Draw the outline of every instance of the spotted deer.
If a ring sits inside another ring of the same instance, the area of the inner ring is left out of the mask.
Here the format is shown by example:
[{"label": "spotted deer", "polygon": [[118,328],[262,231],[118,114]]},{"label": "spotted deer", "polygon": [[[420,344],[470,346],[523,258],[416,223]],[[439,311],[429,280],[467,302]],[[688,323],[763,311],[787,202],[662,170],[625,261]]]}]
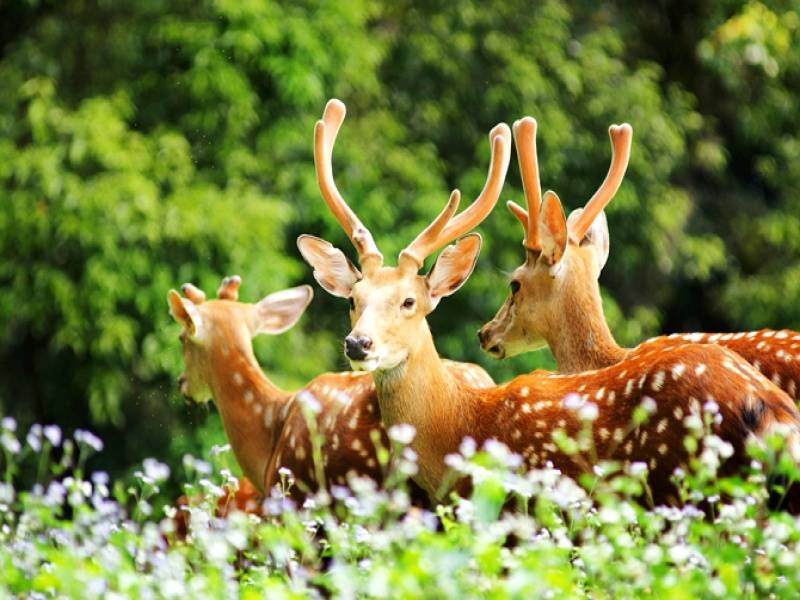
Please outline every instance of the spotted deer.
[{"label": "spotted deer", "polygon": [[[494,387],[479,389],[452,376],[437,352],[426,319],[443,298],[454,293],[471,274],[480,251],[481,236],[469,232],[490,213],[499,196],[509,161],[511,132],[504,123],[490,132],[492,152],[487,180],[482,192],[465,210],[456,216],[460,194],[455,190],[443,210],[399,256],[397,267],[386,266],[372,235],[346,203],[334,183],[331,163],[333,146],[346,111],[342,102],[331,100],[315,129],[315,160],[321,195],[357,250],[360,270],[342,252],[323,239],[302,234],[297,245],[321,286],[333,295],[349,299],[352,329],[345,339],[345,353],[354,369],[373,373],[381,415],[386,426],[409,422],[417,431],[411,446],[418,455],[417,483],[434,498],[442,498],[447,471],[445,456],[456,451],[465,435],[481,443],[491,437],[504,443],[522,456],[530,468],[550,463],[572,477],[591,469],[594,459],[647,462],[654,503],[675,501],[670,476],[676,467],[685,465],[688,459],[682,441],[688,427],[687,418],[712,401],[722,416],[713,424],[714,432],[733,446],[733,455],[724,466],[731,470],[747,462],[743,449],[750,435],[760,437],[776,427],[787,427],[795,445],[798,441],[798,412],[789,397],[735,353],[716,345],[685,344],[644,357],[627,358],[605,369],[567,376],[538,371]],[[551,438],[554,428],[575,436],[583,424],[573,405],[593,402],[598,413],[591,426],[595,454],[566,455]],[[652,407],[651,419],[637,427],[631,427],[633,412],[642,404]],[[426,275],[418,274],[426,257],[447,245]]]},{"label": "spotted deer", "polygon": [[550,190],[541,196],[535,136],[537,124],[533,118],[527,117],[515,123],[514,134],[527,210],[510,201],[507,206],[523,225],[526,261],[512,273],[509,296],[494,318],[479,330],[482,348],[499,359],[549,345],[562,372],[571,373],[613,365],[638,352],[666,349],[681,343],[716,343],[736,352],[796,400],[800,391],[800,332],[766,330],[732,333],[690,333],[656,337],[633,349],[619,347],[612,335],[603,314],[598,278],[609,254],[609,234],[603,210],[617,192],[627,168],[633,131],[628,124],[610,127],[612,158],[607,177],[583,209],[576,209],[566,220],[558,196]]},{"label": "spotted deer", "polygon": [[[263,494],[280,480],[280,467],[291,469],[296,481],[295,496],[300,497],[324,483],[345,484],[349,472],[368,476],[380,482],[383,474],[377,459],[372,434],[376,431],[383,446],[387,446],[386,434],[380,420],[373,381],[368,374],[351,372],[322,374],[310,381],[302,390],[291,392],[280,389],[265,376],[252,351],[252,338],[259,334],[278,334],[292,327],[305,310],[312,297],[312,289],[307,285],[272,293],[254,304],[237,301],[241,278],[235,276],[224,279],[215,299],[207,301],[203,292],[191,284],[183,285],[184,297],[173,289],[168,296],[171,314],[182,327],[181,339],[186,370],[179,380],[182,393],[197,402],[215,399],[229,443],[244,474]],[[449,362],[447,368],[453,377],[479,387],[494,384],[488,374],[476,364]],[[319,409],[314,422],[321,441],[322,466],[313,461],[314,448],[303,405],[308,400],[310,410]]]}]

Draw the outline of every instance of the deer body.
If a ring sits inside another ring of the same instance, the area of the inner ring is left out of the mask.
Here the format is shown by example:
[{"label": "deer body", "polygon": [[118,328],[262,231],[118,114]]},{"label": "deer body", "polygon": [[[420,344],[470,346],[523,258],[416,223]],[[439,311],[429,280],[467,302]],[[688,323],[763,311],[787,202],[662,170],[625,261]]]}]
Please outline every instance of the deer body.
[{"label": "deer body", "polygon": [[[216,402],[228,440],[244,475],[263,493],[279,482],[281,466],[290,469],[295,477],[295,496],[299,497],[318,488],[320,484],[345,484],[348,474],[365,475],[381,482],[383,474],[377,459],[373,435],[386,447],[387,439],[379,414],[374,384],[370,374],[349,372],[321,374],[297,392],[284,391],[273,384],[262,371],[252,350],[251,335],[289,328],[302,313],[311,297],[311,291],[307,286],[270,295],[256,305],[237,302],[238,278],[229,278],[223,284],[222,298],[206,302],[203,294],[193,286],[184,286],[187,299],[172,291],[169,299],[173,315],[184,325],[183,341],[186,371],[180,380],[184,395],[200,400],[212,397]],[[448,363],[446,367],[457,378],[478,386],[493,385],[492,380],[480,366],[464,363]],[[315,469],[313,443],[307,418],[312,418],[321,442],[321,470]],[[283,311],[280,322],[270,325],[267,321],[276,318],[267,309]],[[192,327],[201,339],[192,341]]]},{"label": "deer body", "polygon": [[[447,491],[441,487],[446,475],[445,456],[457,450],[464,436],[470,436],[480,444],[491,438],[502,442],[522,456],[528,468],[543,467],[548,461],[572,478],[589,471],[597,460],[612,459],[624,463],[644,461],[649,469],[649,483],[655,504],[677,502],[670,478],[676,467],[686,467],[687,457],[683,444],[686,417],[702,414],[702,405],[711,401],[718,403],[722,419],[713,432],[734,446],[734,454],[724,469],[729,473],[748,462],[743,450],[749,436],[763,437],[779,423],[797,429],[797,414],[785,395],[735,354],[716,346],[684,345],[650,355],[646,353],[604,369],[578,375],[561,375],[539,371],[518,377],[504,385],[480,391],[453,380],[437,368],[423,367],[436,357],[432,346],[418,356],[410,356],[403,373],[374,371],[384,423],[411,422],[418,431],[412,445],[419,456],[418,484],[435,498]],[[592,423],[593,454],[566,455],[552,441],[551,433],[558,428],[574,438],[583,426],[577,409],[566,406],[565,399],[572,396],[578,405],[589,402],[596,404],[599,417]],[[633,411],[647,398],[653,398],[655,410],[646,423],[632,428]],[[433,389],[448,390],[434,399],[421,391]]]},{"label": "deer body", "polygon": [[767,330],[733,333],[693,333],[656,337],[633,349],[619,347],[611,332],[604,317],[598,279],[608,255],[609,237],[603,208],[613,197],[622,180],[629,154],[632,131],[629,126],[612,126],[610,131],[614,151],[609,176],[584,209],[576,211],[566,220],[557,196],[548,191],[542,204],[535,144],[536,121],[527,117],[520,124],[517,144],[524,189],[530,213],[513,203],[508,205],[522,223],[525,231],[523,243],[527,252],[526,262],[512,274],[510,295],[493,320],[482,327],[479,336],[483,349],[500,358],[549,345],[562,372],[571,373],[600,368],[618,363],[640,348],[669,349],[680,343],[717,344],[736,352],[796,400],[800,391],[800,333],[786,330],[778,331]]},{"label": "deer body", "polygon": [[[579,418],[571,404],[595,403],[597,415],[591,427],[598,457],[647,462],[654,502],[659,503],[673,501],[669,480],[675,466],[684,464],[687,458],[682,441],[689,425],[684,419],[708,402],[719,407],[722,418],[715,426],[717,434],[730,443],[734,453],[726,468],[733,469],[743,464],[742,448],[751,436],[761,437],[778,427],[786,427],[795,456],[800,456],[800,416],[790,398],[739,356],[719,346],[683,344],[672,349],[651,351],[646,348],[605,369],[570,376],[537,372],[519,377],[504,385],[481,389],[453,380],[438,355],[426,319],[443,297],[453,294],[472,273],[480,248],[480,235],[468,234],[444,249],[427,275],[417,274],[426,256],[472,229],[490,213],[500,193],[509,158],[510,132],[502,123],[491,131],[492,157],[486,185],[476,200],[456,217],[459,195],[454,191],[443,211],[400,255],[397,267],[384,267],[382,257],[372,237],[335,188],[331,164],[333,144],[344,116],[344,106],[336,100],[329,102],[315,130],[315,159],[322,196],[358,251],[363,274],[341,252],[322,239],[304,235],[297,240],[300,251],[314,269],[314,277],[331,294],[350,299],[351,332],[346,339],[346,354],[355,369],[373,372],[381,414],[385,424],[411,423],[418,432],[412,444],[419,456],[418,483],[434,498],[445,493],[445,455],[456,451],[463,437],[470,435],[478,441],[496,438],[521,454],[529,466],[542,466],[546,460],[572,476],[591,469],[593,456],[567,456],[559,451],[550,434],[559,427],[572,434],[578,430]],[[648,422],[628,431],[635,408],[649,399],[655,413]],[[553,268],[560,258],[557,238],[542,238],[541,257]],[[550,202],[545,218],[553,216]]]}]

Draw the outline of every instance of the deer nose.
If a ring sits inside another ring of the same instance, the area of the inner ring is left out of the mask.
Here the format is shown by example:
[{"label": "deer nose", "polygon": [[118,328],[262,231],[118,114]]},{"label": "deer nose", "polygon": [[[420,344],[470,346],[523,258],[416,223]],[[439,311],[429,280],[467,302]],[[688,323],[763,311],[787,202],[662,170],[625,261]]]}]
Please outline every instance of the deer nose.
[{"label": "deer nose", "polygon": [[489,333],[487,329],[485,327],[478,330],[477,335],[481,346],[485,345],[487,341]]},{"label": "deer nose", "polygon": [[345,353],[347,357],[353,360],[362,360],[367,357],[367,353],[372,346],[372,340],[365,336],[354,336],[350,335],[345,338]]}]

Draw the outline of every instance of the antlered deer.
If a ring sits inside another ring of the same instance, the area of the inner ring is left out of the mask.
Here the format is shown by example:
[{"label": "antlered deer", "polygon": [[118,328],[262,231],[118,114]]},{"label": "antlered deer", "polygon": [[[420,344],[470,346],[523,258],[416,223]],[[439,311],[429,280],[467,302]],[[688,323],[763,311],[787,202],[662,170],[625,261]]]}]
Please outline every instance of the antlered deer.
[{"label": "antlered deer", "polygon": [[715,343],[735,351],[795,399],[800,391],[800,333],[786,330],[776,331],[767,330],[733,333],[700,333],[676,334],[654,338],[633,349],[621,348],[612,336],[603,314],[598,278],[608,256],[609,246],[608,228],[603,209],[617,192],[626,171],[633,130],[626,124],[611,127],[612,159],[608,176],[584,208],[576,210],[566,220],[558,196],[550,190],[541,198],[535,136],[537,124],[533,118],[527,117],[514,124],[514,135],[528,211],[510,201],[508,207],[523,225],[526,262],[512,273],[509,296],[492,321],[480,328],[479,336],[483,349],[500,359],[549,344],[562,372],[572,373],[616,364],[637,351],[668,349],[681,343]]},{"label": "antlered deer", "polygon": [[[291,469],[296,481],[294,496],[299,497],[317,488],[322,479],[328,484],[344,484],[349,471],[381,481],[383,473],[377,461],[372,432],[377,431],[385,447],[388,441],[380,420],[372,378],[368,374],[348,372],[320,374],[298,392],[280,390],[263,373],[252,351],[252,338],[259,334],[278,334],[292,327],[305,310],[312,297],[310,286],[296,287],[271,294],[254,304],[238,302],[239,276],[224,279],[215,300],[205,301],[205,293],[189,283],[183,286],[185,298],[173,289],[168,296],[171,313],[182,327],[181,337],[186,371],[180,378],[181,391],[188,397],[201,402],[213,397],[218,407],[228,439],[245,476],[263,493],[279,481],[279,468],[284,467]],[[479,366],[462,363],[448,363],[447,367],[453,376],[477,386],[493,385],[492,380]],[[317,404],[316,429],[322,440],[321,448],[322,466],[314,463],[312,441],[302,404],[305,398]]]},{"label": "antlered deer", "polygon": [[[685,418],[712,399],[718,404],[722,419],[714,425],[714,432],[731,444],[735,452],[724,468],[734,469],[746,461],[743,450],[749,436],[762,436],[780,424],[790,430],[794,447],[798,445],[798,413],[789,397],[734,353],[715,345],[684,345],[643,357],[637,357],[598,371],[568,376],[539,372],[521,376],[504,385],[480,389],[452,377],[438,355],[425,318],[443,298],[455,292],[473,271],[482,239],[474,233],[458,238],[479,224],[495,206],[508,167],[511,131],[502,123],[489,134],[493,153],[486,185],[476,200],[456,217],[459,192],[453,192],[442,213],[400,254],[397,267],[382,266],[382,256],[372,236],[346,203],[334,184],[331,161],[333,144],[344,117],[344,104],[332,99],[315,129],[315,156],[318,180],[324,199],[358,250],[361,272],[340,251],[324,240],[303,234],[298,240],[299,250],[314,269],[315,278],[331,294],[349,299],[352,330],[345,340],[346,354],[355,369],[371,371],[375,380],[381,414],[385,424],[411,423],[418,432],[411,446],[419,454],[417,481],[432,497],[441,497],[446,471],[444,456],[456,451],[467,434],[480,443],[489,438],[498,439],[523,456],[528,466],[539,466],[548,461],[572,477],[592,467],[589,456],[564,454],[550,437],[557,427],[574,436],[582,425],[578,414],[563,401],[572,392],[597,405],[598,415],[591,428],[597,457],[648,462],[649,482],[656,504],[674,500],[670,474],[688,460],[682,442],[686,429]],[[650,396],[654,413],[649,421],[634,429],[628,429],[634,410]],[[426,257],[457,238],[456,243],[445,248],[427,275],[417,274]]]}]

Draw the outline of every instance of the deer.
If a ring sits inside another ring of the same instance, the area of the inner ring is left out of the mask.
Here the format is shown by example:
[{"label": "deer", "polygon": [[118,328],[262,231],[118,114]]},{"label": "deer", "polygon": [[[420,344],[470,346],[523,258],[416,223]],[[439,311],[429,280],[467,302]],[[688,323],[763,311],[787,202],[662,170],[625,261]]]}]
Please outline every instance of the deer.
[{"label": "deer", "polygon": [[526,251],[526,261],[511,274],[509,295],[493,319],[479,330],[478,335],[482,348],[491,355],[500,359],[549,345],[561,372],[572,373],[613,365],[638,352],[668,349],[680,343],[719,344],[737,353],[797,401],[800,390],[800,332],[767,330],[729,333],[676,333],[649,339],[636,348],[622,348],[613,337],[604,316],[598,280],[609,254],[609,234],[604,209],[619,189],[628,165],[633,131],[629,124],[613,125],[609,128],[612,150],[611,163],[606,178],[584,207],[573,211],[566,220],[560,199],[555,192],[547,191],[542,198],[536,144],[537,121],[531,117],[525,117],[514,124],[514,136],[527,210],[510,200],[506,205],[523,226],[523,246]]},{"label": "deer", "polygon": [[[364,372],[322,373],[296,392],[281,390],[263,373],[252,351],[252,337],[261,334],[277,335],[291,328],[305,311],[313,296],[312,288],[306,285],[275,292],[254,303],[238,302],[241,277],[233,276],[224,279],[217,292],[217,299],[206,301],[205,293],[190,283],[182,286],[183,296],[174,289],[168,293],[169,310],[182,329],[180,336],[186,371],[178,378],[182,395],[196,402],[215,401],[234,454],[245,476],[262,495],[281,481],[281,468],[289,469],[295,481],[289,495],[301,501],[310,492],[333,485],[346,485],[351,474],[370,477],[380,483],[385,475],[377,459],[374,434],[385,448],[389,446],[386,432],[381,422],[372,378]],[[494,384],[483,368],[473,364],[449,362],[446,367],[455,378],[479,387]],[[314,461],[315,448],[307,418],[314,412],[313,422],[322,441],[318,448],[321,465]]]},{"label": "deer", "polygon": [[[473,271],[480,251],[481,235],[470,231],[486,218],[499,198],[509,163],[511,132],[503,122],[490,131],[491,158],[484,189],[466,209],[456,215],[461,193],[453,190],[443,210],[398,256],[397,266],[384,266],[382,255],[371,234],[343,198],[334,181],[331,153],[346,110],[344,104],[333,98],[315,126],[314,151],[317,179],[323,199],[358,253],[359,269],[337,248],[321,238],[305,234],[297,239],[299,251],[312,268],[316,281],[330,294],[349,300],[351,329],[344,340],[344,352],[354,370],[370,372],[375,382],[381,418],[386,426],[409,422],[417,432],[410,446],[418,455],[417,483],[436,501],[452,491],[468,489],[464,479],[450,485],[446,459],[468,435],[479,444],[495,438],[521,456],[527,469],[551,465],[572,477],[591,471],[594,460],[646,461],[652,502],[657,504],[678,502],[670,476],[689,461],[682,441],[689,427],[687,420],[709,402],[719,407],[720,418],[713,423],[713,433],[730,443],[734,453],[722,467],[733,470],[750,463],[744,448],[752,436],[760,440],[777,429],[786,429],[796,452],[800,447],[800,416],[790,398],[737,354],[718,345],[686,344],[625,360],[605,368],[573,375],[535,371],[500,385],[480,389],[452,376],[437,352],[426,318],[444,298],[459,290]],[[574,394],[583,405],[594,403],[597,413],[590,429],[595,456],[567,454],[551,438],[555,428],[575,437],[584,423],[574,407]],[[650,419],[635,428],[629,427],[637,407],[645,404],[652,408]],[[444,248],[425,276],[419,273],[426,258]]]}]

